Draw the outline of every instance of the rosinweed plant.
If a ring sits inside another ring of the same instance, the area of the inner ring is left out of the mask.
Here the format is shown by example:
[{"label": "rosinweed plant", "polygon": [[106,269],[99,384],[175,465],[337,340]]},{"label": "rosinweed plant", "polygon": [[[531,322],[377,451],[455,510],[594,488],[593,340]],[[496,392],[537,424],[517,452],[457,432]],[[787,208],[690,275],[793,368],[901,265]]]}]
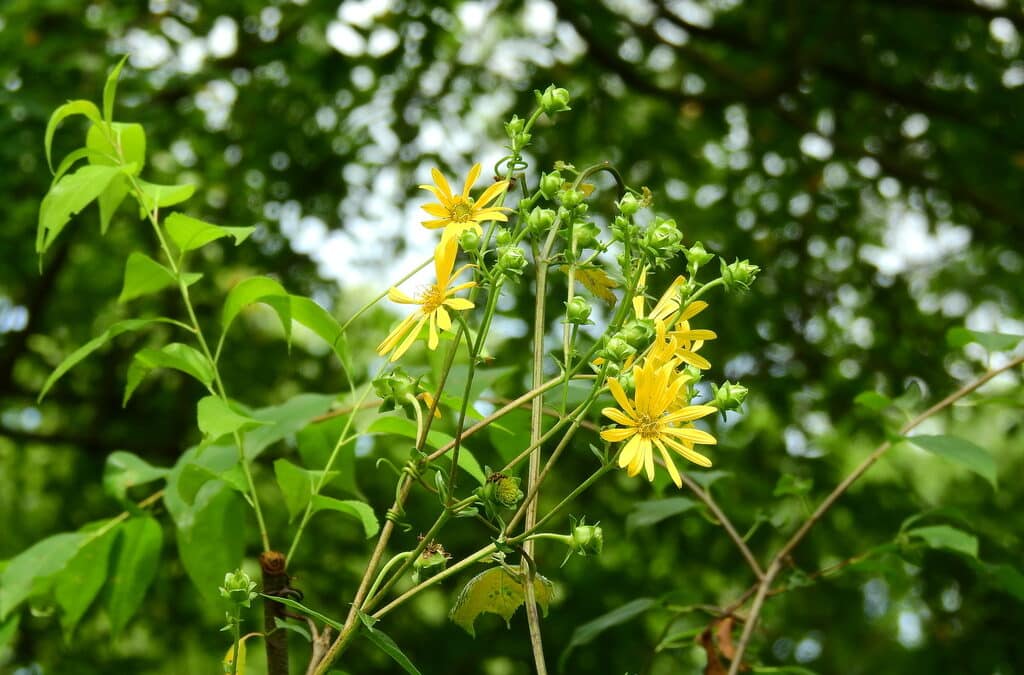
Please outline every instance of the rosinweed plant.
[{"label": "rosinweed plant", "polygon": [[[221,239],[241,245],[254,228],[219,226],[171,209],[191,197],[193,186],[152,184],[141,178],[147,154],[142,126],[113,120],[119,64],[104,86],[102,112],[90,101],[70,101],[54,113],[45,134],[47,157],[55,130],[67,116],[84,116],[90,124],[84,144],[59,164],[40,211],[37,248],[41,258],[76,213],[97,201],[104,232],[116,210],[130,197],[153,233],[157,254],[134,250],[127,257],[121,303],[172,289],[179,297],[183,317],[144,317],[121,320],[64,359],[41,388],[41,398],[67,370],[119,334],[162,326],[182,337],[136,353],[128,372],[125,401],[153,369],[174,369],[200,382],[209,394],[197,401],[197,426],[203,440],[166,470],[124,451],[111,454],[104,484],[127,509],[103,523],[43,540],[6,564],[0,596],[0,621],[26,601],[52,598],[69,635],[110,578],[131,576],[132,584],[119,583],[106,606],[116,633],[139,608],[160,556],[161,526],[147,508],[162,500],[174,524],[184,567],[205,595],[224,577],[220,592],[231,604],[226,628],[234,637],[223,663],[228,672],[241,672],[245,638],[263,637],[271,674],[288,673],[288,633],[293,632],[310,641],[308,673],[326,674],[357,635],[369,639],[408,672],[419,672],[376,624],[424,590],[479,566],[486,568],[464,583],[449,617],[473,635],[476,617],[488,611],[508,619],[524,604],[537,672],[546,672],[538,606],[546,611],[553,589],[534,550],[537,540],[550,540],[581,556],[600,555],[605,540],[601,528],[566,513],[579,495],[616,468],[654,481],[659,464],[677,487],[688,486],[710,507],[750,564],[759,582],[726,616],[753,595],[756,599],[749,630],[778,568],[778,557],[765,573],[723,513],[686,472],[711,466],[716,437],[706,427],[713,413],[739,409],[748,391],[732,381],[699,387],[713,367],[700,351],[717,334],[702,324],[712,291],[746,292],[759,269],[745,260],[711,266],[714,256],[698,242],[687,244],[675,220],[657,215],[649,190],[627,185],[608,162],[582,168],[563,162],[537,176],[522,157],[539,119],[569,111],[569,93],[553,86],[537,94],[537,106],[527,118],[514,117],[505,125],[509,153],[495,165],[496,178],[480,190],[481,165],[474,164],[458,192],[441,172],[433,169],[424,227],[440,231],[434,255],[341,323],[309,298],[291,294],[269,276],[239,281],[225,296],[217,329],[200,324],[189,290],[203,275],[189,270],[190,253]],[[304,397],[300,404],[255,409],[231,396],[219,366],[229,330],[244,307],[264,303],[278,316],[286,337],[296,321],[330,344],[348,381],[340,396]],[[503,291],[532,277],[534,284],[533,349],[525,392],[486,416],[474,409],[474,381],[489,370],[485,350]],[[321,511],[356,519],[376,542],[358,585],[330,598],[306,598],[290,584],[290,574],[303,565],[301,545],[309,520]],[[412,439],[382,524],[379,505],[331,496],[357,436],[383,431]],[[273,466],[294,529],[270,531],[252,468],[267,447],[297,430],[333,418],[340,422],[327,456],[301,453],[303,466],[282,457]],[[253,583],[237,567],[243,550],[227,543],[234,529],[197,528],[195,523],[230,521],[238,500],[247,505],[259,529],[264,631],[241,637],[242,614],[253,598]],[[378,344],[376,370],[351,362],[344,337],[351,322],[385,298],[410,310]],[[497,469],[480,467],[503,460],[481,444],[473,453],[465,443],[482,429],[525,405],[531,412],[528,442]],[[540,512],[538,496],[579,434],[593,449],[593,472],[577,478],[568,493],[545,498],[555,506]],[[404,534],[405,506],[414,490],[434,494],[434,523],[416,540]],[[441,543],[447,528],[467,527],[480,538],[477,551],[454,560]],[[116,557],[85,584],[77,583],[83,569],[117,542],[133,555]],[[418,349],[444,350],[440,371],[416,373],[408,358]],[[549,308],[560,308],[560,346],[549,354],[544,347],[549,331]],[[435,280],[411,294],[400,289],[418,272],[432,265]],[[659,293],[648,285],[653,271],[686,269]],[[165,485],[137,504],[128,499],[128,487],[161,482]],[[342,604],[350,608],[342,621],[313,610],[306,605]],[[381,403],[376,421],[357,415],[372,395]],[[457,364],[466,368],[462,391],[452,391],[448,378]],[[552,297],[550,276],[565,276],[566,297]],[[610,176],[611,200],[593,182],[601,173]],[[733,666],[739,667],[748,636],[746,630]],[[451,435],[430,433],[438,423],[450,425]],[[553,405],[554,423],[543,424]]]}]

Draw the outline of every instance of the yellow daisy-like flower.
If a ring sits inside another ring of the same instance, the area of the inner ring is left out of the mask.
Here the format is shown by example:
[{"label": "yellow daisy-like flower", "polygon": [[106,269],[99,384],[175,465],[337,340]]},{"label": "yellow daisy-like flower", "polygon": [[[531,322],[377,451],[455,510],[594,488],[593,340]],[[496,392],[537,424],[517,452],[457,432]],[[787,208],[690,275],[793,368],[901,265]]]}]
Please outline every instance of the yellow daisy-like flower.
[{"label": "yellow daisy-like flower", "polygon": [[646,268],[641,274],[638,286],[641,291],[632,299],[635,318],[654,320],[658,333],[651,355],[656,354],[662,363],[668,360],[665,352],[671,342],[672,355],[682,362],[704,370],[709,369],[712,364],[696,352],[702,347],[705,340],[715,339],[717,335],[712,330],[690,328],[689,320],[708,307],[706,302],[700,300],[687,304],[677,319],[674,328],[666,334],[665,323],[679,311],[680,303],[679,289],[685,282],[684,276],[677,276],[650,311],[645,313],[643,291],[646,283]]},{"label": "yellow daisy-like flower", "polygon": [[472,266],[466,264],[453,274],[452,270],[458,249],[456,240],[450,239],[439,244],[435,251],[434,259],[437,282],[427,287],[414,298],[395,288],[388,289],[388,298],[400,304],[420,305],[419,309],[411,314],[398,325],[377,348],[377,354],[384,355],[392,351],[389,361],[393,362],[400,358],[416,340],[424,323],[428,323],[428,348],[434,350],[439,342],[439,331],[451,329],[451,319],[447,309],[458,311],[474,308],[474,304],[468,299],[451,297],[457,292],[475,286],[475,282],[468,282],[449,288],[450,283]]},{"label": "yellow daisy-like flower", "polygon": [[678,488],[682,482],[676,466],[666,448],[671,449],[689,461],[704,467],[711,467],[710,459],[692,449],[694,444],[717,444],[716,439],[710,434],[686,424],[716,412],[716,408],[705,405],[676,407],[679,391],[686,381],[667,364],[646,363],[633,369],[636,388],[634,400],[630,401],[617,379],[610,379],[607,384],[620,408],[608,407],[603,409],[601,414],[622,426],[603,430],[600,435],[605,441],[616,442],[628,441],[619,454],[618,463],[621,468],[626,468],[630,476],[635,476],[644,468],[649,481],[654,479],[654,448],[658,449],[672,479]]},{"label": "yellow daisy-like flower", "polygon": [[462,232],[468,229],[475,229],[478,233],[482,231],[480,223],[493,220],[507,222],[508,218],[504,211],[511,210],[505,207],[489,206],[508,186],[508,181],[500,181],[491,185],[475,200],[468,194],[482,171],[479,162],[471,168],[466,180],[461,194],[454,194],[448,182],[440,171],[436,168],[431,171],[435,185],[421,185],[420,188],[430,191],[440,202],[427,204],[421,208],[434,218],[421,223],[429,229],[445,228],[442,238],[442,242],[452,239],[457,239]]},{"label": "yellow daisy-like flower", "polygon": [[689,320],[701,312],[708,306],[706,302],[698,300],[693,302],[686,306],[669,335],[677,344],[676,356],[682,361],[703,370],[710,369],[711,363],[697,352],[706,340],[716,339],[717,335],[714,331],[703,329],[690,329]]}]

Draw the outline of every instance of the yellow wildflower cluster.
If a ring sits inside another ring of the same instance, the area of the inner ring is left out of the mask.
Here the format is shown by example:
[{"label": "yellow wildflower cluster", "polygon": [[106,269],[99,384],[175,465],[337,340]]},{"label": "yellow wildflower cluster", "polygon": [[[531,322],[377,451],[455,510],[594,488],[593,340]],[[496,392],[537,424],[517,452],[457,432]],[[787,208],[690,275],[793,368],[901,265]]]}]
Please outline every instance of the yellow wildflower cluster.
[{"label": "yellow wildflower cluster", "polygon": [[[711,460],[693,449],[695,444],[711,445],[717,442],[713,435],[693,427],[693,421],[714,413],[716,408],[706,405],[690,405],[687,385],[691,378],[682,370],[686,364],[702,369],[710,368],[710,363],[697,353],[704,341],[716,338],[714,331],[690,328],[689,320],[708,306],[700,300],[681,307],[679,290],[686,281],[682,276],[676,278],[649,313],[645,313],[642,292],[634,299],[633,307],[636,318],[652,320],[655,325],[656,336],[648,352],[632,368],[635,385],[635,394],[630,400],[618,379],[609,379],[608,386],[619,408],[607,407],[602,410],[603,415],[619,425],[601,432],[601,438],[611,442],[626,442],[618,457],[618,464],[633,476],[644,470],[649,480],[654,481],[654,450],[657,449],[675,485],[681,487],[682,481],[669,449],[691,462],[706,467],[711,467]],[[641,292],[645,282],[642,274],[640,282]]]}]

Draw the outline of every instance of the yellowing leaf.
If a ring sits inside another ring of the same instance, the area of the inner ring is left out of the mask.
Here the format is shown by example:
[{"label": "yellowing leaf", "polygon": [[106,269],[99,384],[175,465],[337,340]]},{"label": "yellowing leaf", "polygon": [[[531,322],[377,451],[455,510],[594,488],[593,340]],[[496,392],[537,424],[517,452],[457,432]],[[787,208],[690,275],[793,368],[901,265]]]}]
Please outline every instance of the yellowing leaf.
[{"label": "yellowing leaf", "polygon": [[[514,573],[502,567],[494,567],[483,572],[469,581],[460,593],[449,615],[451,620],[475,637],[474,622],[481,613],[491,613],[498,614],[508,623],[518,608],[524,603],[525,595],[522,576]],[[553,583],[538,574],[533,581],[537,603],[546,616],[548,605],[553,595]]]},{"label": "yellowing leaf", "polygon": [[[586,290],[612,307],[616,302],[616,298],[611,289],[618,288],[618,283],[613,279],[601,268],[593,267],[595,268],[578,268],[575,273],[575,278]],[[562,265],[562,271],[567,271],[567,267]]]},{"label": "yellowing leaf", "polygon": [[[237,675],[244,675],[246,659],[246,654],[245,637],[238,642],[237,666],[236,671]],[[234,655],[234,644],[227,651],[223,660],[225,668],[225,672],[230,673]]]}]

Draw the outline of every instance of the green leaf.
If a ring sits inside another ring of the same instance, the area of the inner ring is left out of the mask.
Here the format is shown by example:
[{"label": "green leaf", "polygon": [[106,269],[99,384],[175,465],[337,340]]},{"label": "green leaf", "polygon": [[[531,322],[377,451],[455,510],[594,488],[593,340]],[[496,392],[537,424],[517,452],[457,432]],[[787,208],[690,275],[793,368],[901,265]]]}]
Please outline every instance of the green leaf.
[{"label": "green leaf", "polygon": [[817,672],[798,666],[786,665],[788,666],[767,667],[763,666],[759,667],[754,667],[751,672],[757,674],[784,675],[817,675]]},{"label": "green leaf", "polygon": [[96,124],[102,123],[99,110],[90,100],[74,100],[59,106],[52,114],[48,122],[44,139],[45,152],[49,168],[53,174],[52,154],[51,150],[53,137],[60,122],[73,115],[83,115]]},{"label": "green leaf", "polygon": [[282,604],[320,621],[340,631],[343,629],[343,624],[290,598],[288,598],[260,593],[261,597],[268,600]]},{"label": "green leaf", "polygon": [[289,515],[289,519],[293,520],[300,514],[304,512],[312,496],[313,486],[313,479],[309,471],[296,466],[282,457],[274,462],[274,469],[278,484],[282,492]]},{"label": "green leaf", "polygon": [[931,548],[941,548],[964,554],[972,558],[978,558],[978,541],[976,537],[962,530],[946,525],[936,525],[912,529],[905,532],[906,536],[923,540]]},{"label": "green leaf", "polygon": [[674,497],[670,498],[653,500],[636,503],[626,519],[626,531],[630,532],[638,528],[647,527],[690,510],[699,506],[694,500],[684,497]]},{"label": "green leaf", "polygon": [[57,579],[54,590],[55,600],[62,610],[61,622],[66,638],[70,641],[75,628],[95,599],[106,581],[111,550],[119,535],[119,527],[113,527],[101,535],[93,538],[84,544]]},{"label": "green leaf", "polygon": [[287,340],[290,340],[291,324],[291,303],[289,294],[283,288],[280,283],[268,277],[252,277],[242,281],[231,289],[225,301],[222,313],[222,319],[223,331],[227,331],[236,317],[243,308],[255,303],[267,304],[276,312],[280,320]]},{"label": "green leaf", "polygon": [[922,449],[933,454],[938,455],[961,465],[986,479],[992,485],[993,489],[997,489],[997,471],[994,459],[986,450],[969,441],[958,437],[946,435],[916,435],[911,437],[906,437],[905,440]]},{"label": "green leaf", "polygon": [[[502,567],[493,567],[476,576],[467,583],[460,593],[448,615],[451,620],[475,637],[475,621],[482,613],[493,613],[502,617],[507,625],[516,611],[525,601],[525,591],[522,578]],[[553,584],[541,575],[537,575],[534,580],[535,596],[538,604],[546,616],[548,605],[553,595]]]},{"label": "green leaf", "polygon": [[37,400],[41,402],[49,390],[65,373],[116,336],[126,332],[132,332],[150,324],[158,322],[167,323],[176,323],[169,319],[161,318],[150,318],[146,319],[131,319],[118,322],[109,327],[100,335],[94,338],[71,353],[57,366],[44,383]]},{"label": "green leaf", "polygon": [[86,147],[82,147],[75,150],[66,155],[54,173],[51,183],[51,187],[65,174],[69,171],[74,164],[82,159],[89,159],[91,164],[102,164],[106,163],[105,158],[99,155],[96,151]]},{"label": "green leaf", "polygon": [[975,331],[960,327],[949,329],[946,335],[947,344],[953,348],[960,348],[972,342],[976,342],[988,351],[992,352],[1013,350],[1023,340],[1024,336],[990,332]]},{"label": "green leaf", "polygon": [[335,397],[330,395],[306,393],[296,395],[279,405],[252,410],[250,414],[252,418],[267,423],[247,432],[244,439],[245,455],[248,460],[255,459],[270,445],[296,433],[308,425],[313,419],[326,413],[334,403]]},{"label": "green leaf", "polygon": [[95,164],[113,166],[123,164],[135,164],[132,175],[138,175],[144,166],[146,154],[146,138],[144,128],[138,123],[113,123],[108,126],[114,142],[109,139],[102,125],[92,125],[87,133],[86,140],[86,147],[94,152],[90,157],[90,163]]},{"label": "green leaf", "polygon": [[729,471],[715,470],[709,471],[699,470],[687,473],[696,483],[702,486],[705,490],[709,489],[712,484],[722,479],[732,477],[734,473]]},{"label": "green leaf", "polygon": [[155,467],[132,453],[124,451],[116,451],[108,456],[104,467],[103,483],[105,491],[120,502],[125,501],[127,490],[135,486],[162,479],[167,476],[169,469],[160,467]]},{"label": "green leaf", "polygon": [[[299,431],[296,437],[298,451],[304,466],[317,467],[325,467],[339,439],[346,422],[346,416],[336,416],[324,421],[309,425]],[[347,492],[356,496],[363,497],[356,482],[355,443],[354,438],[339,449],[333,465],[338,477],[335,483]]]},{"label": "green leaf", "polygon": [[221,471],[215,471],[197,463],[192,462],[184,465],[176,483],[178,494],[183,501],[189,505],[193,504],[200,489],[210,481],[220,481],[244,496],[248,494],[248,487],[243,470],[240,463],[228,469]]},{"label": "green leaf", "polygon": [[113,179],[104,192],[100,194],[97,201],[100,213],[100,222],[101,234],[106,234],[114,214],[129,193],[129,184],[127,179],[123,176],[118,176]]},{"label": "green leaf", "polygon": [[351,371],[348,350],[348,346],[338,321],[327,311],[311,299],[296,295],[290,295],[290,307],[292,319],[310,330],[326,342],[339,358],[342,364]]},{"label": "green leaf", "polygon": [[313,512],[315,513],[327,510],[336,511],[352,517],[361,523],[367,538],[375,536],[379,530],[379,523],[371,507],[362,501],[354,500],[341,500],[321,495],[314,495],[313,500]]},{"label": "green leaf", "polygon": [[152,517],[131,518],[120,527],[122,535],[114,554],[106,606],[112,626],[112,633],[119,634],[141,605],[147,590],[155,576],[163,541],[162,531],[158,522]]},{"label": "green leaf", "polygon": [[999,564],[990,564],[974,560],[973,564],[979,573],[981,573],[989,584],[1010,595],[1019,601],[1024,602],[1024,575],[1012,565],[1003,563]]},{"label": "green leaf", "polygon": [[407,673],[411,675],[422,675],[419,671],[405,655],[393,640],[388,635],[373,627],[375,620],[361,611],[358,611],[359,617],[365,629],[363,633],[375,646],[386,654]]},{"label": "green leaf", "polygon": [[113,118],[112,112],[116,96],[116,90],[119,77],[122,69],[128,58],[127,53],[110,72],[104,86],[103,95],[103,105],[104,119],[109,122],[112,122]]},{"label": "green leaf", "polygon": [[802,497],[807,495],[813,487],[813,478],[800,478],[791,474],[783,474],[779,479],[773,491],[773,496],[777,497],[788,496]]},{"label": "green leaf", "polygon": [[893,404],[892,400],[888,397],[880,393],[873,391],[863,391],[854,398],[854,403],[874,412],[879,412],[887,408]]},{"label": "green leaf", "polygon": [[88,535],[80,532],[58,534],[41,540],[9,561],[0,576],[0,622],[4,619],[25,600],[47,591],[53,576],[62,571],[87,540]]},{"label": "green leaf", "polygon": [[590,643],[601,634],[609,629],[628,622],[659,605],[658,601],[652,598],[637,598],[599,617],[577,627],[574,631],[568,644],[559,659],[559,670],[564,671],[569,655],[573,649]]},{"label": "green leaf", "polygon": [[[402,417],[391,415],[378,417],[369,426],[364,433],[371,434],[377,433],[398,435],[415,440],[417,435],[416,423],[409,419]],[[479,463],[470,451],[463,445],[461,445],[457,464],[481,485],[485,484],[486,477]],[[431,448],[438,449],[447,445],[455,439],[451,436],[440,431],[430,430],[427,435],[426,445]]]},{"label": "green leaf", "polygon": [[0,621],[0,651],[4,650],[13,640],[17,633],[20,623],[21,613],[14,613],[5,620]]},{"label": "green leaf", "polygon": [[[140,179],[136,180],[141,192],[140,206],[142,210],[140,217],[145,218],[147,212],[152,212],[160,208],[173,206],[188,200],[194,193],[196,186],[191,184],[175,185],[163,185],[150,183]],[[140,195],[135,195],[137,199]]]},{"label": "green leaf", "polygon": [[[177,279],[172,271],[142,252],[131,252],[126,262],[123,284],[118,301],[123,303],[142,296],[155,293],[166,288],[177,284]],[[201,278],[201,274],[186,274],[183,278],[186,285],[190,285]]]},{"label": "green leaf", "polygon": [[192,347],[181,343],[170,343],[158,349],[146,348],[136,353],[132,363],[129,367],[123,405],[126,405],[132,394],[144,378],[153,370],[161,368],[175,369],[190,375],[211,391],[214,377],[213,368],[205,356]]},{"label": "green leaf", "polygon": [[233,433],[251,425],[258,425],[267,423],[235,411],[224,400],[217,396],[207,396],[199,400],[197,407],[197,421],[200,431],[211,440],[215,440],[225,435]]},{"label": "green leaf", "polygon": [[255,227],[225,227],[213,224],[176,212],[168,215],[164,222],[164,226],[170,238],[181,253],[194,250],[216,240],[227,237],[233,237],[236,246],[244,241],[255,231]]},{"label": "green leaf", "polygon": [[121,173],[122,167],[97,165],[82,166],[75,172],[64,176],[52,186],[43,199],[40,207],[36,243],[36,252],[42,254],[49,248],[73,215],[78,213],[96,199],[107,187],[116,175]]},{"label": "green leaf", "polygon": [[308,642],[312,642],[312,636],[307,628],[296,621],[298,620],[283,620],[279,617],[274,616],[274,619],[276,628],[293,632],[301,636]]}]

